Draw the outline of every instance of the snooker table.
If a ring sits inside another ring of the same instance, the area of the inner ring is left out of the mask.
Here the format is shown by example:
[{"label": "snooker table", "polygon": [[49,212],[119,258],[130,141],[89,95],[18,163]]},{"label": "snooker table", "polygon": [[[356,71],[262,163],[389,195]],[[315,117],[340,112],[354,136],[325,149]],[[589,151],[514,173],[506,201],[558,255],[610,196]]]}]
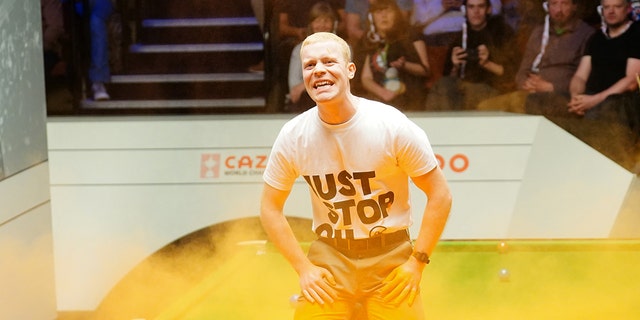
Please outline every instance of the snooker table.
[{"label": "snooker table", "polygon": [[[428,319],[640,319],[640,240],[564,239],[554,240],[442,240],[432,255],[432,261],[424,271],[422,285],[422,299]],[[154,319],[292,319],[293,309],[288,299],[298,291],[297,276],[287,262],[271,244],[264,241],[247,241],[239,244],[237,251],[205,279],[163,309]],[[304,249],[308,248],[309,243],[302,243]]]}]

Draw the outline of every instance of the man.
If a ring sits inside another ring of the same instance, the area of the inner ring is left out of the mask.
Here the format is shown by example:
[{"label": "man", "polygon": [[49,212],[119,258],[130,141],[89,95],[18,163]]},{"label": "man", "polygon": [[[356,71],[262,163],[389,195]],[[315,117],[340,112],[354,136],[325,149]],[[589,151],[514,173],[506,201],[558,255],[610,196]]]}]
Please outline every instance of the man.
[{"label": "man", "polygon": [[504,21],[501,16],[491,16],[491,2],[487,0],[467,0],[466,5],[466,19],[462,33],[455,42],[457,45],[452,47],[449,51],[450,60],[447,61],[444,71],[447,76],[443,77],[434,84],[427,98],[427,110],[437,110],[476,109],[478,103],[488,98],[494,97],[506,90],[509,86],[515,70],[517,56],[516,51],[508,47],[514,40],[514,32]]},{"label": "man", "polygon": [[565,106],[569,97],[569,84],[580,62],[588,39],[596,30],[577,17],[578,6],[575,0],[551,0],[545,4],[545,8],[548,12],[545,23],[537,26],[533,30],[528,40],[520,66],[515,78],[519,91],[514,92],[486,100],[479,104],[478,109],[483,110],[500,110],[519,113],[554,114],[567,114]]},{"label": "man", "polygon": [[627,112],[634,112],[637,116],[637,106],[631,106],[631,101],[636,98],[632,91],[638,91],[635,77],[640,71],[640,25],[634,24],[629,15],[631,8],[629,0],[601,0],[601,13],[604,24],[602,32],[595,33],[589,42],[576,72],[571,81],[570,86],[571,99],[568,105],[569,112],[586,118],[625,123],[634,119],[628,119]]},{"label": "man", "polygon": [[[464,2],[463,0],[414,0],[411,22],[417,28],[421,30],[426,42],[431,46],[449,46],[454,39],[456,34],[460,32],[465,19],[464,13],[460,10]],[[499,0],[490,0],[491,12],[494,16],[500,14],[502,10],[502,2]]]},{"label": "man", "polygon": [[[264,176],[265,183],[261,203],[261,220],[270,239],[298,273],[302,295],[295,313],[295,319],[349,319],[356,305],[363,305],[369,319],[424,319],[419,290],[422,273],[446,223],[451,204],[451,197],[447,183],[438,165],[425,133],[398,110],[390,106],[355,96],[350,92],[350,82],[356,71],[348,44],[334,33],[319,32],[307,37],[300,48],[306,90],[317,106],[297,116],[284,125],[274,144]],[[300,175],[309,186],[313,210],[313,228],[319,239],[313,242],[306,257],[283,213],[283,208],[295,181]],[[411,224],[409,178],[428,198],[418,236],[412,248],[407,229]]]}]

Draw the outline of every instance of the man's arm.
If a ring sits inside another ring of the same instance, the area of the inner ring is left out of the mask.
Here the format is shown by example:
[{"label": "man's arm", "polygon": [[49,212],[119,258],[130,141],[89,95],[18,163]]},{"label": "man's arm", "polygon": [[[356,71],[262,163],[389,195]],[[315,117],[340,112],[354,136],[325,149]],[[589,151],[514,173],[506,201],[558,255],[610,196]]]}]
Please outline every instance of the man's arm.
[{"label": "man's arm", "polygon": [[396,97],[397,93],[387,89],[381,85],[377,83],[374,79],[373,73],[371,69],[371,55],[367,55],[364,62],[362,72],[361,79],[361,83],[364,89],[370,93],[378,97],[384,101],[390,101]]},{"label": "man's arm", "polygon": [[588,78],[591,71],[591,56],[583,56],[576,71],[573,76],[570,82],[569,90],[572,97],[585,92],[586,84]]},{"label": "man's arm", "polygon": [[260,216],[262,224],[269,238],[275,245],[292,266],[299,276],[300,280],[300,285],[302,293],[308,301],[323,304],[327,302],[332,303],[336,296],[335,291],[332,287],[335,283],[333,276],[325,269],[314,265],[306,256],[298,242],[287,220],[283,213],[284,205],[291,191],[285,191],[276,189],[265,183],[262,195]]},{"label": "man's arm", "polygon": [[[618,94],[630,91],[635,90],[636,86],[636,75],[640,70],[640,59],[630,58],[627,60],[626,75],[608,88],[600,92],[591,95],[583,94],[584,90],[584,84],[586,80],[582,83],[582,87],[579,87],[580,81],[576,80],[576,88],[573,87],[575,75],[572,79],[571,86],[571,90],[572,98],[569,104],[569,111],[579,114],[584,114],[585,111],[592,108],[605,100],[609,95]],[[578,92],[577,89],[581,89],[582,93]],[[575,95],[573,89],[577,90]],[[580,65],[578,70],[580,72]]]},{"label": "man's arm", "polygon": [[[444,175],[439,167],[436,168],[421,176],[412,178],[412,180],[418,188],[424,192],[427,197],[427,204],[424,210],[422,221],[417,239],[414,244],[414,251],[425,253],[430,256],[439,240],[447,221],[452,203],[452,197]],[[412,305],[419,291],[419,288],[425,263],[418,261],[415,257],[411,256],[408,261],[395,269],[385,280],[385,284],[381,291],[382,293],[390,303],[399,304],[405,301]]]},{"label": "man's arm", "polygon": [[436,168],[424,175],[412,179],[416,186],[426,194],[427,198],[427,204],[424,210],[422,221],[417,239],[414,244],[414,248],[416,252],[422,252],[426,253],[430,256],[439,240],[447,221],[452,203],[452,197],[447,183],[443,173],[439,167]]}]

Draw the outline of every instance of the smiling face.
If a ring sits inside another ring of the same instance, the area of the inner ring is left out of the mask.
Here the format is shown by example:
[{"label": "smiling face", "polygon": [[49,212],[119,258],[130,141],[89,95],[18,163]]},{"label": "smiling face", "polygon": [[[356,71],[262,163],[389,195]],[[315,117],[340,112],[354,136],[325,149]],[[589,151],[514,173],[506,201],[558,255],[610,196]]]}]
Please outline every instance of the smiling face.
[{"label": "smiling face", "polygon": [[309,96],[320,105],[325,102],[330,102],[345,98],[350,91],[350,86],[349,81],[355,76],[355,65],[348,60],[349,54],[344,52],[345,46],[341,46],[338,42],[327,39],[315,42],[307,43],[303,43],[300,54],[302,63],[304,84]]}]

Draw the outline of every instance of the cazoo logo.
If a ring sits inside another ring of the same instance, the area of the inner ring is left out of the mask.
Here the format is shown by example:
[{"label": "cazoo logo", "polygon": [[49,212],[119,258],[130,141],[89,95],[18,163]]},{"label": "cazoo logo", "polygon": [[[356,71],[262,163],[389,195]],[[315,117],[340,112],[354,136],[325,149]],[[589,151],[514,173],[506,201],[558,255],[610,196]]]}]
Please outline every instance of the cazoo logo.
[{"label": "cazoo logo", "polygon": [[228,155],[223,156],[217,152],[212,154],[201,154],[200,175],[201,178],[219,178],[221,175],[226,176],[238,176],[261,175],[266,167],[268,156],[264,154],[258,154],[252,155],[248,154]]},{"label": "cazoo logo", "polygon": [[[248,154],[222,155],[219,153],[206,153],[201,155],[200,164],[200,178],[205,179],[214,179],[223,176],[261,176],[267,165],[268,155],[264,154]],[[458,153],[447,159],[443,156],[439,154],[435,155],[439,165],[442,170],[450,170],[455,173],[462,173],[469,169],[470,159],[464,154]]]},{"label": "cazoo logo", "polygon": [[447,168],[456,173],[462,173],[468,169],[470,163],[469,159],[466,155],[462,154],[456,154],[452,156],[446,161],[444,157],[439,154],[435,155],[441,169],[444,170]]}]

